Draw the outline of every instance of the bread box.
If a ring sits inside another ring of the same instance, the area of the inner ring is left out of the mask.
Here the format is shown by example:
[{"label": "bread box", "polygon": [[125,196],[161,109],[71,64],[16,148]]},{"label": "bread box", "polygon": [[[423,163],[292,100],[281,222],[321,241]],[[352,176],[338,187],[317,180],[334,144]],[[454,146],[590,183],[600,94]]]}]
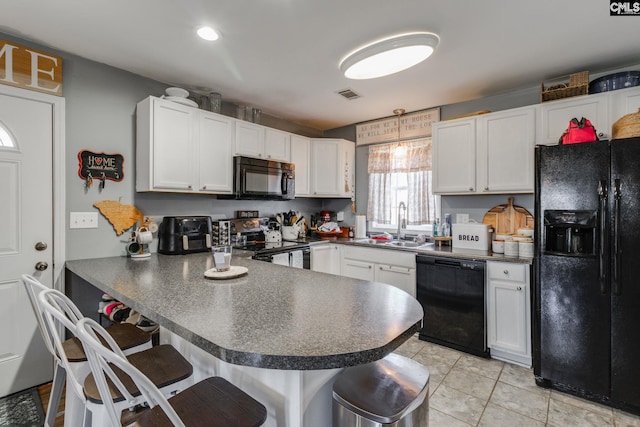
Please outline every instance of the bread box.
[{"label": "bread box", "polygon": [[493,230],[488,224],[473,223],[459,224],[452,224],[452,249],[457,249],[487,251],[491,249],[491,237]]}]

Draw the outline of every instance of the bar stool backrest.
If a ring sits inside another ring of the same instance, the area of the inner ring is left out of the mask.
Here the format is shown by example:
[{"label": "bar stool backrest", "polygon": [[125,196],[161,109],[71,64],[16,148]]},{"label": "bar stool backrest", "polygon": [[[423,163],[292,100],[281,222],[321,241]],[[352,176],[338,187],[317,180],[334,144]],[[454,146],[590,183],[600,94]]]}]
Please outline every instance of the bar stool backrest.
[{"label": "bar stool backrest", "polygon": [[41,308],[39,304],[38,295],[42,292],[50,289],[30,275],[24,274],[21,279],[26,290],[28,297],[36,318],[38,327],[42,336],[44,342],[49,352],[58,360],[58,356],[53,343],[53,339],[43,316]]},{"label": "bar stool backrest", "polygon": [[47,289],[38,295],[39,304],[42,309],[44,321],[49,335],[52,340],[54,345],[55,357],[60,360],[67,374],[67,380],[74,392],[82,401],[86,403],[86,399],[83,390],[83,386],[79,377],[75,374],[75,370],[71,368],[70,363],[67,357],[62,344],[65,340],[65,329],[75,336],[77,336],[77,331],[76,324],[83,316],[75,304],[60,291],[53,289]]},{"label": "bar stool backrest", "polygon": [[[147,402],[150,407],[160,406],[174,426],[184,427],[184,424],[171,405],[153,382],[127,360],[104,328],[91,318],[82,318],[77,325],[77,337],[81,340],[102,400],[107,408],[109,416],[114,425],[119,425],[120,417],[112,400],[107,377],[118,390],[127,401],[132,401],[136,399],[130,393],[113,371],[113,365],[129,376],[141,393],[142,399]],[[100,341],[98,337],[107,342],[108,347],[104,346]]]}]

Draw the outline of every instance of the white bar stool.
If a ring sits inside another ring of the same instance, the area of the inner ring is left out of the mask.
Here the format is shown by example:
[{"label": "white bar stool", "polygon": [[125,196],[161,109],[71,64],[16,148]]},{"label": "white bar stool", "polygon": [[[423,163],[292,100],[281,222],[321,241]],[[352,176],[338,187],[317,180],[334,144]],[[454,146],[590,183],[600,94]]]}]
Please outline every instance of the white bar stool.
[{"label": "white bar stool", "polygon": [[[82,419],[84,427],[97,426],[113,427],[104,411],[105,407],[98,394],[90,392],[96,389],[93,376],[88,374],[82,383],[70,368],[70,364],[63,351],[62,342],[58,333],[66,330],[77,337],[77,324],[81,318],[78,315],[77,309],[71,300],[62,293],[56,290],[51,289],[40,293],[38,297],[40,305],[43,310],[44,318],[52,334],[52,340],[59,356],[67,372],[67,387],[71,386],[73,393],[84,406]],[[170,345],[161,345],[129,355],[131,362],[153,379],[154,383],[167,395],[173,395],[192,384],[193,366]],[[143,402],[124,399],[115,392],[112,400],[121,414],[124,409],[133,409]],[[112,336],[105,332],[109,344],[114,346],[125,357]],[[73,419],[73,425],[78,426],[78,419]],[[67,400],[71,394],[67,392]]]},{"label": "white bar stool", "polygon": [[[43,316],[43,311],[39,303],[38,295],[42,292],[50,289],[33,277],[25,274],[21,276],[22,281],[25,288],[37,321],[38,327],[48,351],[53,355],[55,361],[54,376],[44,425],[50,427],[54,425],[55,419],[58,415],[57,411],[67,376],[67,371],[54,343],[55,336],[59,338],[57,331],[53,332],[49,330],[49,326]],[[116,324],[106,329],[112,335],[119,347],[128,355],[152,347],[151,335],[130,324]],[[90,371],[86,356],[80,342],[76,337],[68,340],[62,340],[62,353],[69,363],[69,370],[77,382],[82,382]],[[65,425],[73,425],[74,420],[83,416],[84,408],[82,402],[78,402],[71,393],[68,393],[65,406]],[[69,309],[77,319],[83,317],[79,310],[74,304],[70,302]],[[67,381],[67,387],[75,380]]]},{"label": "white bar stool", "polygon": [[[208,378],[188,388],[167,400],[164,394],[159,391],[155,383],[142,370],[130,363],[133,356],[127,359],[104,329],[92,319],[84,318],[77,323],[78,336],[83,343],[93,374],[87,379],[94,379],[112,424],[120,425],[120,413],[112,397],[117,396],[125,401],[139,403],[146,402],[151,408],[135,420],[135,425],[141,427],[177,426],[181,427],[194,426],[223,427],[229,426],[242,427],[257,427],[265,422],[267,414],[266,408],[247,394],[224,379],[219,377]],[[102,341],[106,342],[108,346],[103,345]],[[129,384],[132,380],[134,387]]]}]

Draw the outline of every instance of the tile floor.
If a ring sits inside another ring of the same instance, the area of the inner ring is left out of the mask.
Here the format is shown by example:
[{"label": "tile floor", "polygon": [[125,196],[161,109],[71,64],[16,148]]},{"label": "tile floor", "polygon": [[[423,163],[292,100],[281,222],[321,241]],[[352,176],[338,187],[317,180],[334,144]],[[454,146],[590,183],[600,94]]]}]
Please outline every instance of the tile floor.
[{"label": "tile floor", "polygon": [[429,427],[466,427],[471,426],[494,427],[578,427],[607,427],[640,427],[640,417],[618,410],[577,398],[570,395],[536,386],[532,370],[508,363],[480,358],[434,344],[425,342],[413,337],[395,351],[426,365],[430,371],[430,416]]}]

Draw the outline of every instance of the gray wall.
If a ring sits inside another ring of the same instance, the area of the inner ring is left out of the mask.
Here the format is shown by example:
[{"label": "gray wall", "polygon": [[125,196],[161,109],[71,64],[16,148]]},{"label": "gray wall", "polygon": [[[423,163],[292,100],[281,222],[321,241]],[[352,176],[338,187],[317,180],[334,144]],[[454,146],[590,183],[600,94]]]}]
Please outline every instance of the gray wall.
[{"label": "gray wall", "polygon": [[[135,193],[135,111],[137,102],[150,95],[161,96],[168,85],[99,63],[5,34],[0,33],[0,38],[55,54],[63,57],[63,95],[66,100],[66,171],[66,259],[71,260],[123,255],[129,231],[117,237],[114,230],[103,215],[99,215],[98,229],[68,229],[69,212],[95,212],[94,203],[103,200],[119,200],[124,204],[133,204],[147,215],[159,219],[166,215],[188,215],[197,214],[221,217],[234,217],[236,209],[259,210],[262,215],[268,216],[282,211],[301,210],[308,218],[310,214],[344,205],[345,201],[309,199],[297,199],[291,202],[265,202],[218,200],[213,196],[149,193]],[[124,156],[124,179],[120,182],[107,181],[104,190],[100,193],[97,180],[88,191],[78,175],[78,153],[83,150],[110,153],[118,153]],[[261,124],[310,137],[322,137],[320,131],[263,114]],[[235,113],[235,105],[224,102],[222,112],[232,117]],[[155,253],[156,245],[155,240],[150,246]]]},{"label": "gray wall", "polygon": [[[440,106],[441,121],[457,116],[483,110],[488,110],[493,112],[540,103],[540,85],[534,87],[455,104]],[[445,213],[451,213],[454,219],[456,213],[468,213],[471,219],[481,222],[486,212],[494,206],[507,203],[507,197],[514,197],[514,204],[522,206],[535,216],[533,194],[506,195],[475,195],[441,196],[441,211],[439,215],[442,219]],[[356,209],[359,214],[366,214],[368,195],[368,177],[367,173],[368,153],[368,146],[356,147]],[[325,137],[344,138],[352,141],[356,140],[355,124],[323,132]],[[639,69],[640,65],[611,70],[589,76],[593,79],[613,72]],[[425,109],[434,107],[425,105]]]},{"label": "gray wall", "polygon": [[[96,212],[93,203],[103,200],[119,200],[124,204],[134,204],[148,216],[159,217],[166,215],[197,214],[232,217],[238,209],[257,209],[265,216],[290,209],[302,211],[306,216],[324,209],[345,212],[345,226],[354,224],[350,200],[343,199],[297,199],[291,202],[263,202],[218,200],[212,196],[148,193],[135,193],[135,110],[137,102],[150,95],[160,96],[168,85],[73,55],[5,34],[0,33],[1,38],[63,56],[63,95],[66,100],[66,224],[70,212]],[[122,255],[128,233],[118,236],[104,217],[99,215],[98,229],[66,230],[66,259],[80,259]],[[78,153],[85,149],[90,151],[123,154],[125,161],[125,179],[119,183],[108,181],[104,190],[99,193],[97,182],[85,192],[84,182],[78,177]],[[488,109],[494,111],[533,104],[539,101],[539,87],[441,107],[441,118],[446,118],[475,111]],[[469,212],[472,218],[481,220],[484,212],[497,204],[506,203],[506,196],[456,196],[442,198],[443,213]],[[323,132],[264,115],[262,124],[311,137],[337,137],[355,141],[355,125]],[[368,154],[368,147],[357,147],[356,152],[356,213],[366,213],[368,179],[366,170]],[[533,212],[532,196],[516,196],[516,203]],[[233,104],[223,103],[223,114],[232,115],[236,112]],[[150,249],[155,252],[155,242]]]}]

